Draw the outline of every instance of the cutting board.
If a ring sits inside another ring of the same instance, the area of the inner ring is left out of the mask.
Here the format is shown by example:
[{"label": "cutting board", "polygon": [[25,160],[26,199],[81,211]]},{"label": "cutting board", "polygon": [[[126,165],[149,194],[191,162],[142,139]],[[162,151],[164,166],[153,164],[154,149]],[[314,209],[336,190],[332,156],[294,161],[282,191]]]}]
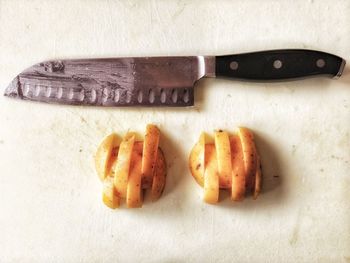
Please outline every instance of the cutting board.
[{"label": "cutting board", "polygon": [[[340,80],[320,78],[280,83],[252,83],[214,79],[201,80],[196,85],[196,107],[183,109],[135,108],[90,108],[71,106],[59,106],[11,100],[0,95],[0,262],[350,262],[350,71],[348,66]],[[330,52],[349,59],[350,45],[350,1],[148,1],[42,1],[0,0],[0,82],[1,92],[22,69],[43,60],[62,58],[169,55],[218,55],[278,48],[309,48]],[[101,184],[94,170],[93,157],[97,147],[103,137],[112,132],[122,135],[129,130],[142,133],[148,123],[157,124],[162,132],[161,144],[168,163],[168,176],[164,194],[158,202],[146,201],[142,209],[107,209],[101,201]],[[187,162],[190,150],[199,137],[201,131],[212,132],[215,128],[233,132],[237,126],[246,126],[254,131],[258,148],[262,157],[264,179],[262,195],[255,202],[249,198],[240,203],[231,203],[227,196],[217,205],[209,205],[202,202],[202,190],[191,177]]]}]

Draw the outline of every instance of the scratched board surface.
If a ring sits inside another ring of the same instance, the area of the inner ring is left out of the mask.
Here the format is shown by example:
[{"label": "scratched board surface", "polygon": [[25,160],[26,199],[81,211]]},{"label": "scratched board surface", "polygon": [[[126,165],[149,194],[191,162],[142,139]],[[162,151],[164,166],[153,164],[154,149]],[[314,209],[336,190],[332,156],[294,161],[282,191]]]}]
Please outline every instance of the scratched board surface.
[{"label": "scratched board surface", "polygon": [[[0,97],[0,262],[350,262],[350,71],[348,65],[340,80],[317,79],[280,83],[264,84],[214,79],[201,80],[196,84],[195,105],[192,109],[122,108],[110,108],[49,105]],[[181,56],[225,54],[277,48],[306,48],[323,50],[350,59],[350,6],[349,1],[234,1],[106,1],[88,0],[42,1],[0,0],[0,85],[2,92],[20,71],[42,61],[108,57],[149,56]],[[123,208],[116,211],[106,208],[101,202],[101,185],[93,167],[93,156],[97,146],[103,137],[111,132],[123,135],[130,129],[142,133],[147,123],[156,123],[162,131],[161,145],[167,158],[168,174],[165,191],[159,202],[146,201],[142,209],[130,210]],[[209,132],[218,129],[233,131],[239,125],[251,128],[256,135],[257,146],[261,154],[264,175],[263,192],[257,201],[247,199],[241,203],[231,203],[227,196],[216,206],[204,204],[201,199],[202,190],[191,177],[187,163],[189,151],[203,130]]]}]

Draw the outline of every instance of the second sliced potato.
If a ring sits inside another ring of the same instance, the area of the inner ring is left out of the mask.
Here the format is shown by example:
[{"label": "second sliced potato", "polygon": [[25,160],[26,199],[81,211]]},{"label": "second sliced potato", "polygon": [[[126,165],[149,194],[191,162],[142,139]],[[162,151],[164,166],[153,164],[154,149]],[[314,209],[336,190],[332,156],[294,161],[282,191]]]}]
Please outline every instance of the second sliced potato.
[{"label": "second sliced potato", "polygon": [[[247,193],[253,192],[254,199],[256,199],[261,189],[262,176],[260,166],[259,156],[256,149],[253,134],[246,128],[239,128],[238,133],[229,136],[227,132],[218,131],[214,135],[214,143],[208,143],[204,140],[202,135],[190,153],[189,164],[192,175],[196,180],[204,189],[204,201],[210,203],[216,203],[219,199],[219,189],[226,189],[231,191],[231,199],[234,201],[242,201]],[[202,169],[203,157],[204,155],[204,169]]]}]

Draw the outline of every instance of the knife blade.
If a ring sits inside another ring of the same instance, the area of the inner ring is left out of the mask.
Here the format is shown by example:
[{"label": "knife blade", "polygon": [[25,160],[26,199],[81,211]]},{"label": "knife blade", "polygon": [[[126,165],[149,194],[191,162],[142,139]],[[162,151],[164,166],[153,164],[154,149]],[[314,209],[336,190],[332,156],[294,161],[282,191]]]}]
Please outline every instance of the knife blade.
[{"label": "knife blade", "polygon": [[6,89],[4,95],[12,98],[49,103],[75,105],[106,106],[110,107],[119,106],[194,106],[194,83],[204,77],[219,77],[255,81],[273,81],[288,80],[316,76],[341,77],[345,64],[345,60],[338,56],[319,51],[298,49],[287,49],[285,50],[274,50],[222,56],[194,56],[172,57],[149,57],[90,59],[60,60],[48,61],[36,64],[17,75]]}]

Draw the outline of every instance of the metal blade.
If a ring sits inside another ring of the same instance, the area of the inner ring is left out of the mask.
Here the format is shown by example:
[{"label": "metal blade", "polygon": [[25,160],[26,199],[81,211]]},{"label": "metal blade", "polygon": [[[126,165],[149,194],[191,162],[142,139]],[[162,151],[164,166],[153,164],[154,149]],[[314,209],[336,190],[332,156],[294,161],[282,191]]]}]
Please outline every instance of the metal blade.
[{"label": "metal blade", "polygon": [[192,106],[194,102],[194,90],[193,86],[196,81],[204,76],[209,75],[206,69],[208,63],[211,72],[213,68],[213,57],[192,56],[194,57],[154,57],[132,58],[92,59],[50,61],[37,64],[20,73],[5,90],[5,96],[26,100],[73,105],[110,106]]}]

